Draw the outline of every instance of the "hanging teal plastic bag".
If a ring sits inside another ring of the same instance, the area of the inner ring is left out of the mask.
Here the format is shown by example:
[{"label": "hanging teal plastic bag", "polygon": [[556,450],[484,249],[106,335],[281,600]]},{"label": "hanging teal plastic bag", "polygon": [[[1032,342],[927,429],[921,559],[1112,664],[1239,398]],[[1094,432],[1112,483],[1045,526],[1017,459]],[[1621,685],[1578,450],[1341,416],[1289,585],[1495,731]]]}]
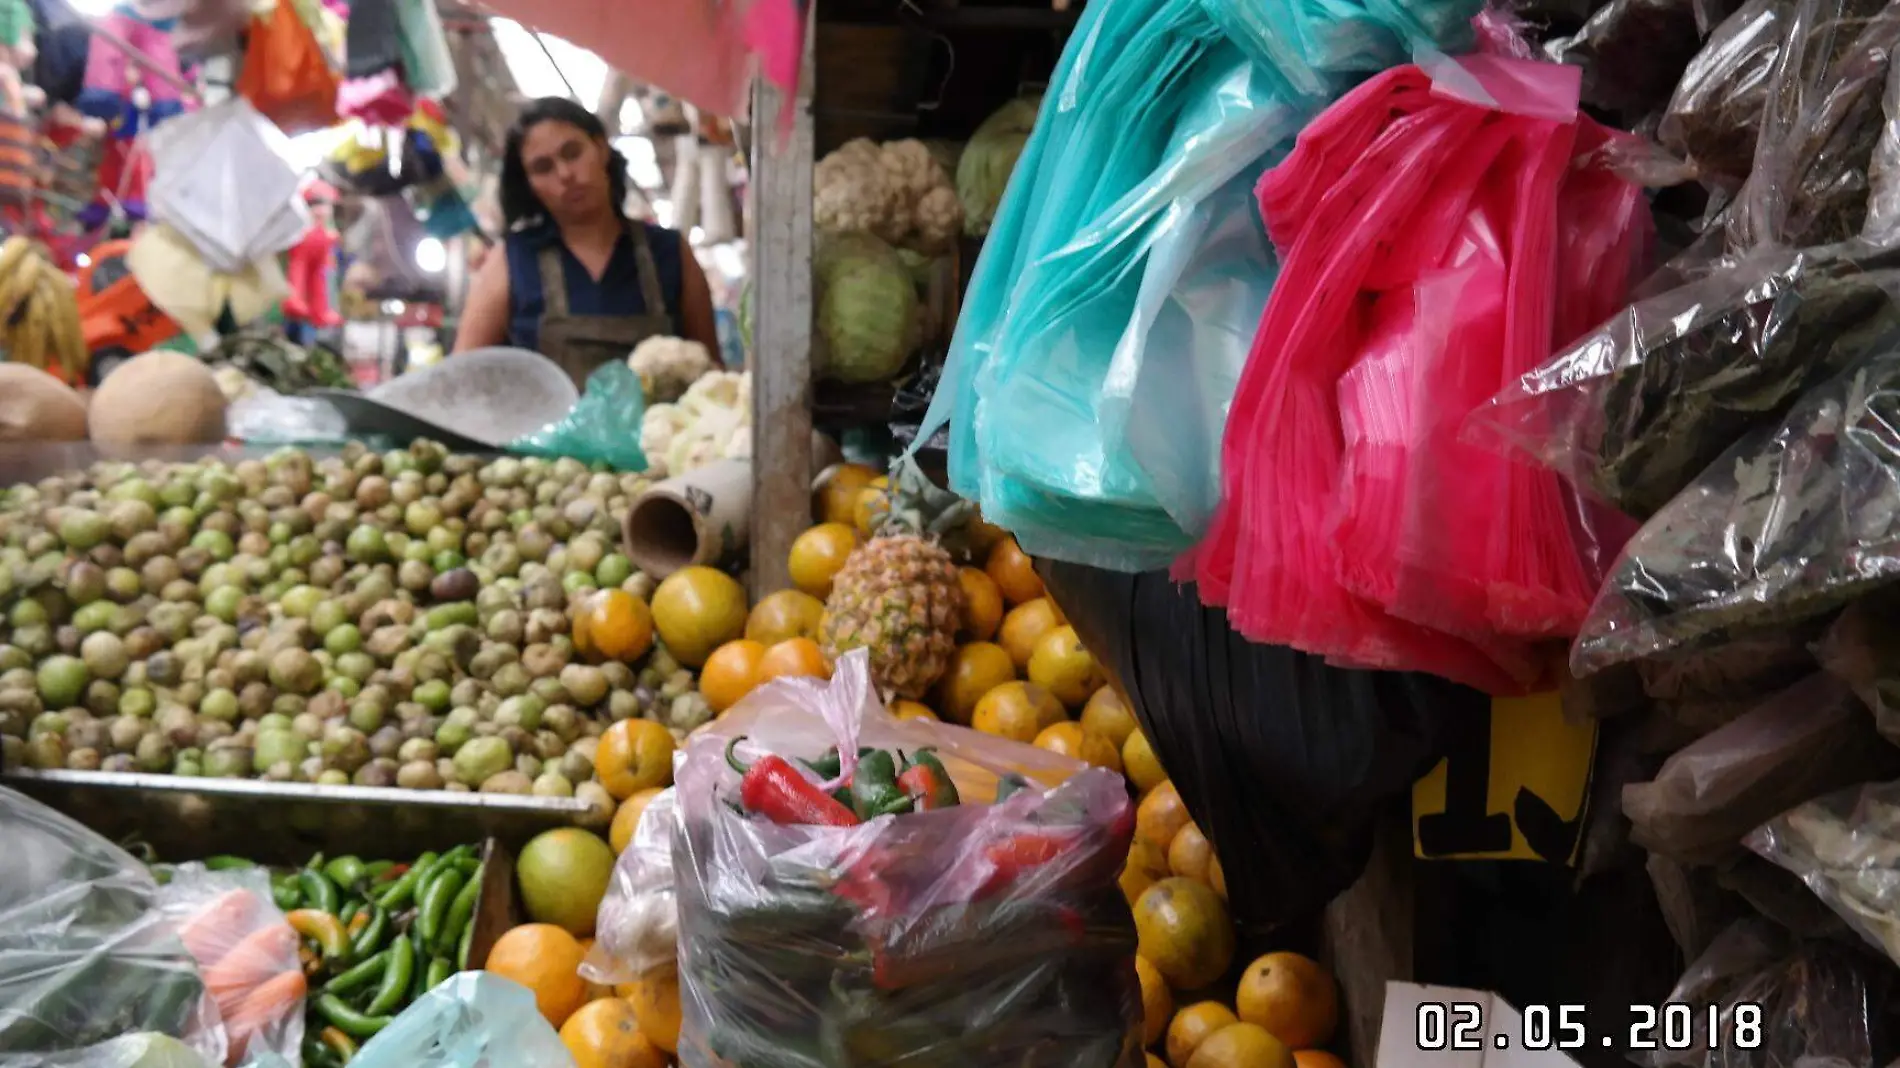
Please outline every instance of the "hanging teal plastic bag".
[{"label": "hanging teal plastic bag", "polygon": [[574,1068],[575,1060],[537,1007],[533,993],[514,981],[481,971],[465,971],[453,976],[419,998],[365,1044],[349,1062],[355,1068],[481,1068],[485,1066],[533,1066],[537,1068]]},{"label": "hanging teal plastic bag", "polygon": [[640,445],[640,431],[646,409],[644,391],[638,377],[623,360],[615,360],[597,369],[590,377],[584,394],[563,419],[508,444],[508,451],[551,458],[571,458],[592,464],[602,463],[621,471],[641,472],[647,469],[649,463]]},{"label": "hanging teal plastic bag", "polygon": [[1219,491],[1216,440],[1271,282],[1272,256],[1244,190],[1285,151],[1304,122],[1364,75],[1404,61],[1417,44],[1456,49],[1467,35],[1476,0],[1438,0],[1409,4],[1322,0],[1264,5],[1208,0],[1103,0],[1087,7],[1062,59],[974,272],[938,393],[917,441],[949,424],[951,484],[1035,554],[1128,571],[1160,567],[1198,539]]}]

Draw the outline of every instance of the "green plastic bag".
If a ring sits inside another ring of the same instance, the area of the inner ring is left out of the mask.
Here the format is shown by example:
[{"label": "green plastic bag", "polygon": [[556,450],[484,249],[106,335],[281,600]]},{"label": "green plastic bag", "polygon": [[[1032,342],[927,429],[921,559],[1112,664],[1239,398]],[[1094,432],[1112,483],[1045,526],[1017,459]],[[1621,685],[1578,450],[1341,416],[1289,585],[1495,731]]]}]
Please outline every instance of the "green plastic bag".
[{"label": "green plastic bag", "polygon": [[560,420],[508,444],[511,452],[551,458],[567,457],[590,463],[603,463],[618,470],[637,472],[646,470],[649,463],[640,445],[640,433],[645,411],[645,395],[638,377],[624,361],[616,360],[597,369],[590,377],[584,394],[567,415]]}]

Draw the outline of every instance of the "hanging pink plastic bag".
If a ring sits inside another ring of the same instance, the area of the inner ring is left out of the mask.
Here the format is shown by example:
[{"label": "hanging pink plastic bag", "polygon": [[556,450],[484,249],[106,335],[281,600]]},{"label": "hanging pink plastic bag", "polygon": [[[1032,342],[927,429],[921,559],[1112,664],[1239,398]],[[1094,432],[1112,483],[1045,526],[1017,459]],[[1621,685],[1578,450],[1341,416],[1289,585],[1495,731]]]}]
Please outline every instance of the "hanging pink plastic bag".
[{"label": "hanging pink plastic bag", "polygon": [[[943,724],[896,720],[883,710],[869,682],[868,658],[860,650],[841,659],[831,682],[800,678],[769,682],[689,741],[675,777],[680,816],[673,832],[683,1023],[679,1054],[685,1068],[708,1068],[727,1062],[817,1066],[848,1063],[1046,1063],[1088,1068],[1140,1068],[1141,1001],[1132,963],[1134,928],[1117,880],[1132,836],[1133,807],[1120,776],[1042,750]],[[883,761],[923,768],[934,758],[958,797],[952,804],[936,771],[901,775],[895,796],[873,781]],[[830,811],[835,826],[790,818],[783,807],[796,803]],[[837,789],[849,777],[864,820],[818,790]],[[829,779],[797,763],[821,761],[834,746],[842,768]]]}]

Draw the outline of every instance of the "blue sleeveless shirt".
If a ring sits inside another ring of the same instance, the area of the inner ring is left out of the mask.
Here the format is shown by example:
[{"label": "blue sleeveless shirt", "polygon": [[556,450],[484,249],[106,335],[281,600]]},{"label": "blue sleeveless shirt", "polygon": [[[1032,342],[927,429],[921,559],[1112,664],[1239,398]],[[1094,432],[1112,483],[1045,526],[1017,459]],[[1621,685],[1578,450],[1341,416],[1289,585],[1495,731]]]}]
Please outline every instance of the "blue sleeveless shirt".
[{"label": "blue sleeveless shirt", "polygon": [[[540,323],[546,309],[540,265],[541,251],[551,246],[558,248],[566,285],[570,313],[579,316],[636,316],[648,313],[641,289],[633,241],[624,235],[616,244],[601,279],[597,282],[561,240],[557,226],[549,221],[507,234],[505,241],[510,287],[509,346],[538,351]],[[679,311],[683,279],[680,233],[653,224],[635,221],[631,225],[644,227],[657,272],[659,285],[669,306],[663,310],[673,322],[673,334],[682,333]]]}]

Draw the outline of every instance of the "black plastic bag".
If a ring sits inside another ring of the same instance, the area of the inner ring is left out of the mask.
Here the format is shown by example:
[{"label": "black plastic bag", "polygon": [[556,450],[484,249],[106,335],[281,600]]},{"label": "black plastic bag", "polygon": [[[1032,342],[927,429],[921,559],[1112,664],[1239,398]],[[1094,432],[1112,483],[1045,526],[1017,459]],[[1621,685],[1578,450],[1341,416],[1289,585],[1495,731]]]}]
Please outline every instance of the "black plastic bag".
[{"label": "black plastic bag", "polygon": [[1203,607],[1193,586],[1174,583],[1164,572],[1125,574],[1046,560],[1038,565],[1049,591],[1099,662],[1119,681],[1157,756],[1222,861],[1232,912],[1245,937],[1312,913],[1354,882],[1368,861],[1376,816],[1393,796],[1403,794],[1441,758],[1440,730],[1449,717],[1486,710],[1488,696],[1430,675],[1344,670],[1288,648],[1250,643],[1229,629],[1222,610]]}]

